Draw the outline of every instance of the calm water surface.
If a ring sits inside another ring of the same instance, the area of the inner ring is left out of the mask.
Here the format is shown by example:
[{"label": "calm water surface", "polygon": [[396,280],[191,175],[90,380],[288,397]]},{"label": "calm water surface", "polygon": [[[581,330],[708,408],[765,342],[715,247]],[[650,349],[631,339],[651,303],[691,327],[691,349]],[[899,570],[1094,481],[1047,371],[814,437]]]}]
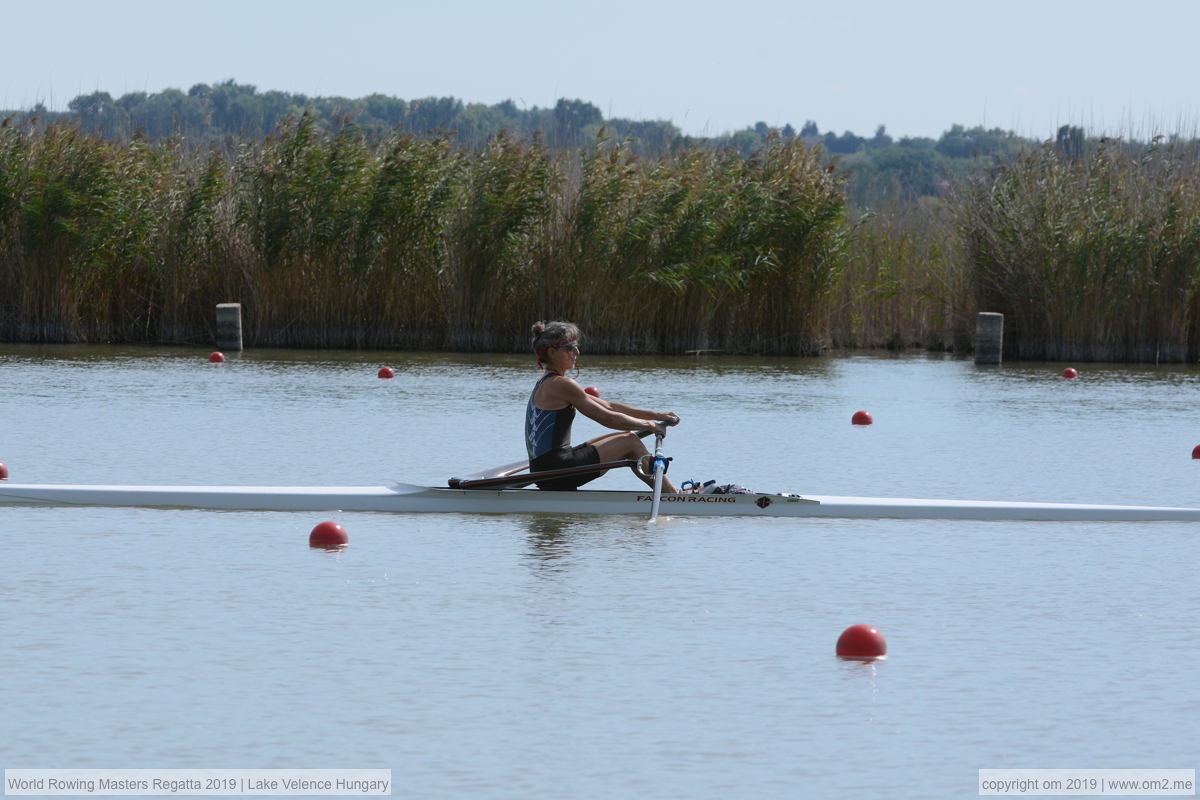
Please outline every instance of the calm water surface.
[{"label": "calm water surface", "polygon": [[[978,768],[1198,768],[1198,536],[1194,524],[669,519],[656,526],[621,518],[0,508],[0,669],[6,684],[0,727],[0,766],[12,768],[392,768],[396,796],[426,798],[975,797]],[[802,360],[600,358],[583,356],[579,379],[613,398],[682,415],[667,442],[674,478],[713,478],[761,489],[833,494],[1200,505],[1196,369],[1082,365],[1079,381],[1062,381],[1058,364],[1012,364],[990,369],[951,359],[855,357]],[[303,484],[428,483],[520,458],[523,406],[537,374],[525,357],[258,351],[216,366],[190,350],[0,347],[0,457],[18,482]],[[837,634],[858,621],[886,633],[891,657],[871,666],[834,658]],[[348,528],[352,545],[336,554],[307,548],[308,530],[328,517]],[[597,485],[633,489],[633,477],[611,475]],[[873,427],[848,424],[858,408],[873,412]],[[393,382],[374,377],[382,362],[398,368]],[[576,438],[599,430],[581,420]]]}]

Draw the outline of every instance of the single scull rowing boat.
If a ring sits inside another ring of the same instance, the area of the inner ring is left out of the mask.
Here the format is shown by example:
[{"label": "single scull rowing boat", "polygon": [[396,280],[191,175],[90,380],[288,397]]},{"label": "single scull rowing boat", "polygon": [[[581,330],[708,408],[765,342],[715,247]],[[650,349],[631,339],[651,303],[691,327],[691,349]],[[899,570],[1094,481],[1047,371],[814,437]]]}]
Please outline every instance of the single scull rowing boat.
[{"label": "single scull rowing boat", "polygon": [[[653,499],[651,491],[591,490],[551,491],[523,488],[438,488],[401,484],[349,487],[43,485],[0,483],[0,505],[110,506],[279,511],[364,511],[417,513],[527,513],[647,515]],[[1083,521],[1200,521],[1200,508],[920,499],[900,499],[760,493],[736,494],[662,494],[664,515],[859,518]]]}]

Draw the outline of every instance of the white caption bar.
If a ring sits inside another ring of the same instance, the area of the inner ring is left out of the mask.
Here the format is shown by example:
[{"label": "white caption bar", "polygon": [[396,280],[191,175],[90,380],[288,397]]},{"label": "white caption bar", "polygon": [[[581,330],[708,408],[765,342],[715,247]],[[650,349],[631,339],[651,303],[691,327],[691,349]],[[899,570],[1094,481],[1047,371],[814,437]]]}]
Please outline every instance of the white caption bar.
[{"label": "white caption bar", "polygon": [[1100,796],[1193,796],[1197,793],[1195,769],[979,769],[979,795]]},{"label": "white caption bar", "polygon": [[184,796],[188,795],[205,796],[303,795],[314,796],[347,795],[391,795],[391,769],[372,770],[306,769],[251,769],[245,770],[197,769],[4,769],[4,791],[6,795],[69,796]]}]

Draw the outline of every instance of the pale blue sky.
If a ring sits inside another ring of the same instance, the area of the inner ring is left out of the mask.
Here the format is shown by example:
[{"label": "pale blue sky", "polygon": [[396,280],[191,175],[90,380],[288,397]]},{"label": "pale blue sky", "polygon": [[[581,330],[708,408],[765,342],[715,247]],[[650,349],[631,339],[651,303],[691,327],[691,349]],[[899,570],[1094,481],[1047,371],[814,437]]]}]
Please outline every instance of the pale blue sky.
[{"label": "pale blue sky", "polygon": [[509,98],[524,106],[552,106],[559,96],[591,101],[608,116],[670,120],[690,134],[715,135],[764,121],[773,126],[815,120],[822,130],[870,135],[880,123],[894,136],[937,136],[952,124],[997,126],[1042,139],[1067,122],[1110,134],[1194,133],[1200,116],[1195,37],[1200,27],[1200,0],[1165,0],[1144,4],[1121,0],[893,0],[720,2],[520,0],[494,2],[419,0],[195,0],[109,0],[105,2],[0,0],[4,65],[0,74],[0,108],[27,108],[40,101],[59,109],[79,93],[157,91],[225,80],[305,94],[358,97],[377,92],[406,99],[440,95],[490,104]]}]

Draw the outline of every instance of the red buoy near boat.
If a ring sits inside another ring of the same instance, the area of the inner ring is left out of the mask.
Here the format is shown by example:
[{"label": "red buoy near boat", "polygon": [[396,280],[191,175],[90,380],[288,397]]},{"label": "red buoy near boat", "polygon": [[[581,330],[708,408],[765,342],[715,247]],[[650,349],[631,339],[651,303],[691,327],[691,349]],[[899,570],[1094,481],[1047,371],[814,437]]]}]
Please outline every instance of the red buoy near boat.
[{"label": "red buoy near boat", "polygon": [[210,363],[224,363],[226,360],[224,354],[218,351],[215,351],[210,354],[209,359],[208,359]]},{"label": "red buoy near boat", "polygon": [[310,533],[309,542],[310,547],[328,549],[341,547],[348,544],[348,534],[341,524],[331,521],[325,521],[315,526]]},{"label": "red buoy near boat", "polygon": [[[1197,445],[1192,451],[1192,459],[1200,459],[1200,445]],[[4,465],[0,464],[0,473],[3,473],[6,478],[7,473],[3,470],[3,466]]]},{"label": "red buoy near boat", "polygon": [[395,377],[395,373],[394,369],[388,366],[382,366],[377,373],[378,378],[383,379],[392,379]]},{"label": "red buoy near boat", "polygon": [[1075,380],[1078,376],[1078,371],[1071,367],[1066,367],[1062,373],[1062,377],[1068,380]]},{"label": "red buoy near boat", "polygon": [[7,480],[9,477],[9,471],[6,465],[2,462],[0,462],[0,480]]},{"label": "red buoy near boat", "polygon": [[584,391],[588,394],[598,398],[601,396],[599,390],[594,386],[585,387]]},{"label": "red buoy near boat", "polygon": [[871,414],[864,410],[859,410],[854,413],[851,420],[853,425],[869,425],[873,424],[873,418]]},{"label": "red buoy near boat", "polygon": [[887,650],[886,642],[883,636],[875,627],[865,624],[857,624],[849,627],[843,631],[837,642],[836,653],[839,658],[850,660],[860,660],[869,661],[886,658]]}]

